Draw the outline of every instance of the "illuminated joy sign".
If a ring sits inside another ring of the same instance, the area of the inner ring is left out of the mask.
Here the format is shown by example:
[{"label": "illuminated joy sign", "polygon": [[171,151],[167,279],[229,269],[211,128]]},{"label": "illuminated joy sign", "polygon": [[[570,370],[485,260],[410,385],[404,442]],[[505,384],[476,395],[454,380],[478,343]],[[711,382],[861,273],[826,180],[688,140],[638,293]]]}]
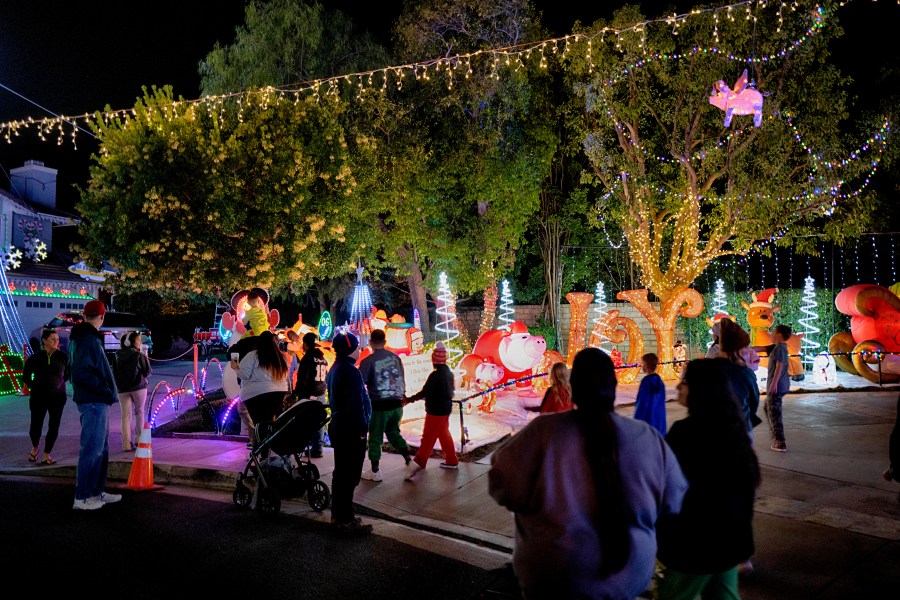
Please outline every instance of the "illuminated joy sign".
[{"label": "illuminated joy sign", "polygon": [[333,327],[332,318],[329,312],[325,310],[322,314],[318,324],[318,334],[320,339],[325,340],[329,340],[333,332]]}]

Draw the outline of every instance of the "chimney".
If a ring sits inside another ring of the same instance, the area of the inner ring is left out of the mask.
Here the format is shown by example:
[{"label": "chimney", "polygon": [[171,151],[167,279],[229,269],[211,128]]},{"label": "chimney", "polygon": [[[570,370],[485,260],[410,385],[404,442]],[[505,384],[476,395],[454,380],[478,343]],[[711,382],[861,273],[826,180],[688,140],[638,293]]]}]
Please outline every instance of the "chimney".
[{"label": "chimney", "polygon": [[11,187],[10,192],[36,205],[52,209],[56,209],[56,196],[57,170],[44,166],[43,161],[27,160],[23,167],[14,168],[10,170]]}]

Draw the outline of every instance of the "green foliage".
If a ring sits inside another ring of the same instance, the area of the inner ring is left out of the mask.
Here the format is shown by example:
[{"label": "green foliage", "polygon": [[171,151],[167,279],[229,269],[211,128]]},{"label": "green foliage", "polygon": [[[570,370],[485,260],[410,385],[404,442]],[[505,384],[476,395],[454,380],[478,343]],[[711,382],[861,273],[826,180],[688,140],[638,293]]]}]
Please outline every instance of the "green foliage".
[{"label": "green foliage", "polygon": [[547,343],[547,350],[557,350],[557,334],[554,322],[542,316],[534,325],[527,327],[530,334],[544,337]]},{"label": "green foliage", "polygon": [[[829,339],[835,333],[849,331],[849,317],[837,311],[834,302],[837,293],[827,289],[816,289],[815,294],[818,316],[817,326],[822,331],[814,336],[822,350],[826,350]],[[709,332],[710,327],[705,319],[713,317],[711,308],[713,293],[703,295],[706,308],[700,317],[689,319],[678,316],[676,327],[683,332],[685,342],[704,350],[711,339]],[[776,305],[781,307],[775,314],[775,324],[790,324],[795,332],[799,332],[802,327],[800,320],[804,315],[801,309],[803,305],[803,288],[780,290],[776,296]],[[749,292],[738,292],[726,291],[727,312],[737,317],[736,321],[748,334],[750,328],[746,318],[747,310],[742,307],[742,302],[751,303],[752,299]]]},{"label": "green foliage", "polygon": [[307,286],[315,277],[326,277],[349,271],[348,260],[367,239],[368,227],[356,220],[354,158],[368,150],[356,144],[356,137],[347,138],[339,120],[344,106],[335,98],[307,99],[295,103],[268,91],[243,103],[201,103],[173,105],[170,89],[154,89],[136,103],[134,119],[96,120],[95,129],[103,145],[78,209],[82,213],[83,257],[94,264],[104,257],[122,271],[115,281],[118,290],[152,289],[162,294],[209,294],[249,287]]},{"label": "green foliage", "polygon": [[244,26],[238,27],[234,44],[223,47],[218,44],[199,65],[202,93],[207,96],[270,86],[277,87],[332,76],[363,71],[391,64],[389,54],[383,47],[376,43],[369,33],[356,31],[351,20],[339,11],[326,11],[319,2],[304,0],[252,0],[246,6]]}]

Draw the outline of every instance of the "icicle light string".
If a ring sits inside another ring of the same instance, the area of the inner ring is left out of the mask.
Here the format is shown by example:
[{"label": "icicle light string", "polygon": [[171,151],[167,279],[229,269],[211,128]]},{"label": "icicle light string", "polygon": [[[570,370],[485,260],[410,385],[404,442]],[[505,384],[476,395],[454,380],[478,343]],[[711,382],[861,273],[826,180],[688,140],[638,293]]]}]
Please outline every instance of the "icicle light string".
[{"label": "icicle light string", "polygon": [[[539,55],[538,68],[547,68],[546,53],[561,54],[563,58],[579,43],[584,43],[590,72],[594,70],[594,43],[613,43],[620,49],[624,33],[640,34],[639,44],[646,58],[628,68],[635,68],[653,61],[686,58],[699,54],[715,54],[732,61],[751,64],[768,62],[783,57],[804,43],[824,26],[824,9],[818,4],[813,10],[813,23],[803,34],[780,50],[767,55],[738,56],[720,47],[696,47],[684,54],[670,54],[649,51],[645,45],[646,30],[650,25],[660,24],[672,28],[673,36],[690,19],[711,14],[716,24],[721,13],[734,22],[734,13],[741,9],[745,11],[747,21],[755,20],[750,8],[767,9],[770,3],[762,0],[745,0],[734,4],[702,9],[693,9],[689,12],[645,21],[619,28],[607,27],[588,33],[577,33],[539,41],[410,63],[297,83],[275,88],[271,86],[189,100],[174,101],[171,105],[172,112],[165,117],[172,118],[183,105],[191,111],[193,106],[200,104],[210,107],[221,107],[225,100],[234,99],[241,103],[240,118],[244,104],[254,101],[265,107],[294,95],[295,104],[301,95],[310,95],[316,99],[329,95],[340,95],[342,88],[355,90],[358,99],[366,88],[386,89],[390,84],[401,90],[404,78],[410,75],[419,80],[431,78],[430,72],[447,74],[447,82],[450,87],[461,69],[465,79],[473,74],[473,60],[486,59],[491,78],[499,79],[501,68],[521,69],[533,55]],[[57,128],[61,144],[63,122],[71,125],[73,143],[79,121],[129,119],[137,116],[134,109],[121,109],[74,116],[57,115],[52,118],[35,119],[31,117],[0,123],[0,134],[10,143],[20,130],[34,129],[43,141]],[[783,23],[781,2],[777,8],[780,29]],[[792,12],[806,14],[791,5]]]}]

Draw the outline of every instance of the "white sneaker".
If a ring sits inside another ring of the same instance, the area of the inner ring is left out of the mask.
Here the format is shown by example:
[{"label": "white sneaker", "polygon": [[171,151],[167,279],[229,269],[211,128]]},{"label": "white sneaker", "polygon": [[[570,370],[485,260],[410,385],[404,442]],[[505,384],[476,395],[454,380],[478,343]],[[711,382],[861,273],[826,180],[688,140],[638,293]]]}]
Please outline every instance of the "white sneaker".
[{"label": "white sneaker", "polygon": [[422,468],[413,460],[406,468],[404,479],[409,480],[419,472]]},{"label": "white sneaker", "polygon": [[119,501],[122,499],[122,495],[118,494],[112,494],[103,492],[96,498],[104,504],[114,503]]},{"label": "white sneaker", "polygon": [[361,474],[362,479],[367,480],[378,482],[383,481],[383,475],[381,471],[377,471],[367,470]]},{"label": "white sneaker", "polygon": [[95,510],[103,507],[103,502],[100,501],[99,497],[92,497],[94,498],[82,499],[84,500],[75,499],[73,507],[74,510]]}]

